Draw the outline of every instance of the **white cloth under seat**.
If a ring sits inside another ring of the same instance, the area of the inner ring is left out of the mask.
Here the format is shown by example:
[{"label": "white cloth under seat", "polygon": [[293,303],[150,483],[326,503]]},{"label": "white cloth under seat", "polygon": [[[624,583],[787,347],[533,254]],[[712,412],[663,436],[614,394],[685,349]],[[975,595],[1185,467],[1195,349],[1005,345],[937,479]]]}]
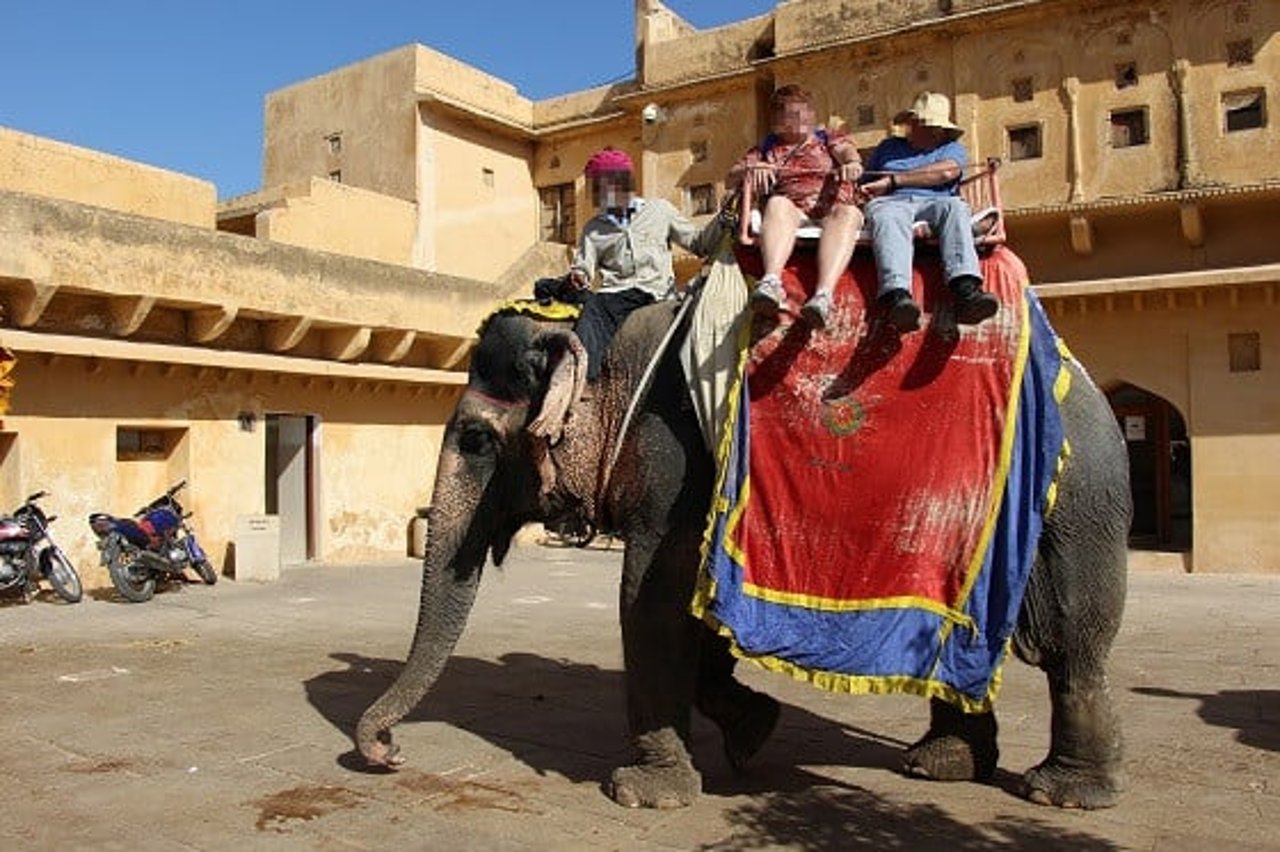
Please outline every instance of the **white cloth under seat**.
[{"label": "white cloth under seat", "polygon": [[[994,229],[1001,213],[997,207],[989,206],[973,213],[971,221],[975,238],[984,236]],[[820,238],[822,227],[819,222],[805,216],[797,230],[797,239],[816,241]],[[918,220],[913,227],[913,235],[915,239],[929,239],[935,236],[927,223]],[[754,207],[750,214],[749,229],[753,236],[759,236],[762,220],[762,212]],[[869,227],[864,224],[857,234],[857,243],[871,244],[871,233]]]}]

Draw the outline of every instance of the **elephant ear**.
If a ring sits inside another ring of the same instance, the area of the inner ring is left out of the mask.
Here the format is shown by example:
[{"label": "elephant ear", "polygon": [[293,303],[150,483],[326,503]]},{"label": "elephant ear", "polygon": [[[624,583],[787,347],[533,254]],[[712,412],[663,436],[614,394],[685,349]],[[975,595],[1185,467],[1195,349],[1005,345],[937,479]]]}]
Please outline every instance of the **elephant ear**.
[{"label": "elephant ear", "polygon": [[545,439],[552,446],[559,441],[570,413],[581,397],[585,388],[587,369],[587,354],[577,335],[568,329],[557,329],[539,334],[530,344],[529,360],[537,372],[546,377],[541,405],[527,428],[533,436]]}]

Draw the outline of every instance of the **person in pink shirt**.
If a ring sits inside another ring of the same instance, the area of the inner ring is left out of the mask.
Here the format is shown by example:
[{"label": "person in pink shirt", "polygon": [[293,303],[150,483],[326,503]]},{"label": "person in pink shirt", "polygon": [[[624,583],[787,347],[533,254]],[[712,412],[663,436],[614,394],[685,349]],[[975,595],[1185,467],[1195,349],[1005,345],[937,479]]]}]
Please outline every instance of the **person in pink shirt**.
[{"label": "person in pink shirt", "polygon": [[830,314],[837,279],[851,259],[862,218],[855,183],[863,172],[856,146],[841,132],[830,132],[816,125],[811,95],[799,85],[786,85],[776,90],[770,100],[772,132],[740,160],[729,173],[727,183],[734,188],[749,180],[754,196],[765,200],[760,240],[764,271],[751,300],[758,312],[777,312],[786,304],[780,274],[793,249],[799,227],[808,220],[822,223],[822,232],[818,247],[818,280],[814,294],[801,309],[801,315],[816,328],[824,327]]}]

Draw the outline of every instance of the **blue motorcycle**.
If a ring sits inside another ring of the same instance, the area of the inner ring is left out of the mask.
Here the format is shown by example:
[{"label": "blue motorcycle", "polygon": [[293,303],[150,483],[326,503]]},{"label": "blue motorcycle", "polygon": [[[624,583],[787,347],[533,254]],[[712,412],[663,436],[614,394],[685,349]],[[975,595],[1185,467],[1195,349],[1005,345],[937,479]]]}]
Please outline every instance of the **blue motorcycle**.
[{"label": "blue motorcycle", "polygon": [[217,582],[217,575],[187,522],[189,517],[175,496],[187,484],[183,479],[129,518],[94,512],[88,522],[96,536],[101,558],[117,591],[129,602],[144,602],[152,599],[158,579],[180,579],[189,566],[208,586]]}]

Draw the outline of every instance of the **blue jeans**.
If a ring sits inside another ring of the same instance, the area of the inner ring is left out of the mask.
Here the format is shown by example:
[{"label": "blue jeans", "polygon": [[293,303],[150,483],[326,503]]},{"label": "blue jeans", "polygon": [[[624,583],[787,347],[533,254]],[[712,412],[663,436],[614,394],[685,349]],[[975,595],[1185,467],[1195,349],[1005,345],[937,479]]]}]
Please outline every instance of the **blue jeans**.
[{"label": "blue jeans", "polygon": [[964,200],[956,196],[922,197],[891,195],[873,199],[865,206],[865,214],[871,233],[879,280],[879,296],[897,288],[911,292],[914,243],[912,229],[915,222],[927,222],[937,239],[946,281],[950,283],[959,278],[974,277],[981,281],[981,271],[974,243],[970,208]]}]

